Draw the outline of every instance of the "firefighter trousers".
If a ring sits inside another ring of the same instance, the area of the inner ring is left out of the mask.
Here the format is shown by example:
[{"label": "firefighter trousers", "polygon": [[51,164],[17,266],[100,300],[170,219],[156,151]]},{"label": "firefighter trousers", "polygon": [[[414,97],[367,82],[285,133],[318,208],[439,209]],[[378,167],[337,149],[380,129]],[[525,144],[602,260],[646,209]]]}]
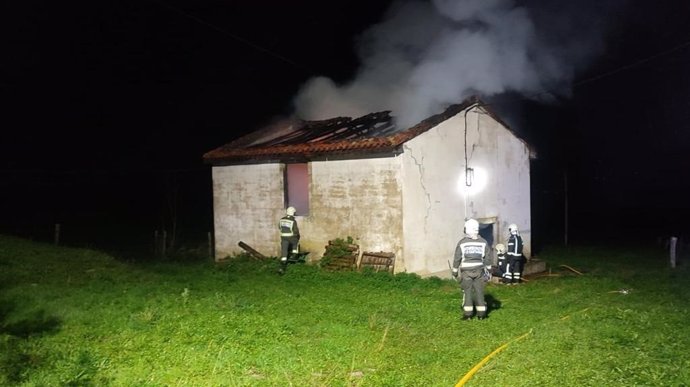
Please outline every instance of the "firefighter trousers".
[{"label": "firefighter trousers", "polygon": [[484,267],[479,267],[481,268],[466,270],[468,269],[461,269],[461,281],[460,285],[463,291],[463,315],[467,317],[472,316],[476,308],[477,317],[485,317],[487,310],[485,301],[484,290],[486,282],[483,275]]}]

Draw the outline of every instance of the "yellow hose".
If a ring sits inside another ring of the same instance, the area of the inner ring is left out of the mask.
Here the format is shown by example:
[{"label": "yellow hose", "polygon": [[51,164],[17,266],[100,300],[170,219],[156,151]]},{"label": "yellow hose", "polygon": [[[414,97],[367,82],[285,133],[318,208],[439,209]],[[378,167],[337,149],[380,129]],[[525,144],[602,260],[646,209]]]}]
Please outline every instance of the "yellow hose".
[{"label": "yellow hose", "polygon": [[580,275],[582,275],[582,273],[567,265],[561,265],[559,266],[564,267]]},{"label": "yellow hose", "polygon": [[[504,349],[510,344],[514,342],[518,341],[524,338],[529,335],[533,331],[531,330],[522,335],[502,345],[497,348],[484,358],[477,364],[466,374],[457,383],[454,387],[461,387],[485,364],[495,355]],[[561,316],[560,320],[565,320],[569,318],[571,314],[584,312],[588,311],[591,307],[587,307],[583,309],[562,317]]]},{"label": "yellow hose", "polygon": [[477,364],[466,374],[458,382],[454,387],[462,387],[477,371],[495,355],[507,347],[511,343],[520,340],[530,334],[531,330],[521,336],[514,339],[500,346],[484,358]]}]

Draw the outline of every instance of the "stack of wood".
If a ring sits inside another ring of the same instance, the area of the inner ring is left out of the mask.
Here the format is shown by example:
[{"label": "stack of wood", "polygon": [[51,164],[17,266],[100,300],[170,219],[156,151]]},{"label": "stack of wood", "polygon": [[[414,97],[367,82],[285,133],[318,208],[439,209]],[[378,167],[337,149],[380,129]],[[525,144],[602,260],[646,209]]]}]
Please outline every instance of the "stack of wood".
[{"label": "stack of wood", "polygon": [[359,263],[359,269],[365,268],[367,267],[372,268],[376,271],[384,271],[393,272],[395,259],[395,254],[391,252],[363,252],[361,259]]},{"label": "stack of wood", "polygon": [[[329,256],[328,261],[323,267],[330,270],[353,270],[356,266],[359,253],[359,245],[353,244],[348,244],[336,243],[336,240],[330,240],[327,246],[325,246],[325,251],[324,256]],[[336,249],[339,253],[334,255],[333,253]]]}]

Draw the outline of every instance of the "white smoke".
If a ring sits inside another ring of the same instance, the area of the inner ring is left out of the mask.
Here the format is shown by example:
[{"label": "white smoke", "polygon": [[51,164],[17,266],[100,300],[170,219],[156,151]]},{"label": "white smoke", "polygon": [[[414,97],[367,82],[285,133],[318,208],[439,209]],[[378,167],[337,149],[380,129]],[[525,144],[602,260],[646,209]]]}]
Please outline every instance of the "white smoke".
[{"label": "white smoke", "polygon": [[[521,6],[512,0],[435,0],[431,2],[399,1],[388,10],[384,21],[366,31],[359,39],[360,68],[352,81],[339,85],[327,77],[315,77],[305,83],[294,100],[297,116],[313,120],[344,116],[357,117],[374,111],[391,110],[401,128],[413,125],[453,103],[458,103],[474,93],[487,98],[509,92],[518,93],[530,98],[547,98],[551,93],[567,95],[576,71],[602,50],[602,46],[595,17],[571,6],[567,15],[562,10],[571,2],[554,1],[550,8],[535,0],[539,7],[530,7],[530,0],[523,0]],[[582,17],[586,24],[570,23],[572,17]]]}]

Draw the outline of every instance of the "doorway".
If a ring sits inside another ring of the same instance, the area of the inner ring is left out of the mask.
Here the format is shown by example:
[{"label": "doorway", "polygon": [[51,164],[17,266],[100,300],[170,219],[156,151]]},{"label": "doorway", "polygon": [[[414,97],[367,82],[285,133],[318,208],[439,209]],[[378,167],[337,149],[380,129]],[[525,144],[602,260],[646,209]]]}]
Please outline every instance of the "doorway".
[{"label": "doorway", "polygon": [[492,223],[480,223],[479,226],[479,235],[486,240],[489,246],[492,247],[494,246],[494,224]]}]

